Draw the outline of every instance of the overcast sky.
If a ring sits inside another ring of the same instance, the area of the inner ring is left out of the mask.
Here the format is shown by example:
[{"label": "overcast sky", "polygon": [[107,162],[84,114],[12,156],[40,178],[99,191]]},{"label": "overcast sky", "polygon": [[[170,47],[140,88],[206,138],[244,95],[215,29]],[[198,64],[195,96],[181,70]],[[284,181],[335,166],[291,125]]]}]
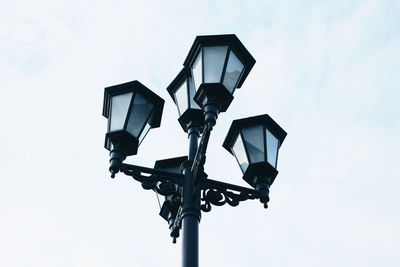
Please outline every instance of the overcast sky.
[{"label": "overcast sky", "polygon": [[166,100],[161,127],[150,131],[140,147],[138,155],[129,158],[126,162],[152,167],[155,160],[186,155],[187,139],[177,121],[177,111],[165,88],[178,73],[196,35],[235,33],[258,61],[226,113],[220,115],[209,146],[206,171],[212,178],[242,185],[241,173],[234,158],[221,146],[232,119],[267,113],[289,133],[281,148],[278,167],[280,172],[271,189],[269,209],[264,210],[258,201],[248,201],[237,207],[214,207],[212,211],[203,215],[200,227],[200,266],[340,267],[400,266],[400,179],[399,162],[400,140],[400,2],[379,0],[353,1],[348,0],[332,1],[147,1],[1,0],[0,7],[1,146],[0,167],[0,265],[10,267],[34,266],[51,267],[179,266],[181,261],[181,240],[172,245],[167,224],[158,214],[159,208],[154,192],[143,190],[137,182],[123,175],[110,179],[108,171],[108,152],[103,148],[106,120],[101,114],[104,87],[134,80],[140,81]]}]

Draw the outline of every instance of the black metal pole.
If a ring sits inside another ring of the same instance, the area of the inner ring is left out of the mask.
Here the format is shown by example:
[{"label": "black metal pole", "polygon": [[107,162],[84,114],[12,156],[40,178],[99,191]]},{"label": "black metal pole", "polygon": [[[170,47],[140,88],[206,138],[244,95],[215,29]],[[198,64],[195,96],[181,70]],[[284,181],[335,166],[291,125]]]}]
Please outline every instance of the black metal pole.
[{"label": "black metal pole", "polygon": [[200,135],[200,131],[198,127],[191,127],[188,129],[189,145],[189,155],[188,160],[183,167],[183,172],[185,176],[184,180],[183,189],[182,216],[182,224],[183,256],[182,267],[199,267],[199,243],[198,239],[200,216],[201,218],[200,207],[200,191],[194,187],[194,180],[191,172],[192,162],[196,154],[198,146],[198,140]]}]

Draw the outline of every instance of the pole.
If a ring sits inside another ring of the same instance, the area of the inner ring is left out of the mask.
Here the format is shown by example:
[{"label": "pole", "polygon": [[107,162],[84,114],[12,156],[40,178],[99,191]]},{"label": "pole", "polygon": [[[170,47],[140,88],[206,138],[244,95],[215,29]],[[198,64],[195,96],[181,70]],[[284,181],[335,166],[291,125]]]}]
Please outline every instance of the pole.
[{"label": "pole", "polygon": [[199,252],[198,237],[200,217],[201,217],[200,208],[200,190],[194,188],[194,180],[191,172],[192,162],[196,154],[198,146],[198,139],[200,135],[200,131],[198,127],[191,127],[188,129],[189,147],[189,153],[188,160],[183,167],[183,173],[185,177],[183,188],[182,217],[182,228],[183,256],[182,267],[199,267],[199,260],[198,256]]}]

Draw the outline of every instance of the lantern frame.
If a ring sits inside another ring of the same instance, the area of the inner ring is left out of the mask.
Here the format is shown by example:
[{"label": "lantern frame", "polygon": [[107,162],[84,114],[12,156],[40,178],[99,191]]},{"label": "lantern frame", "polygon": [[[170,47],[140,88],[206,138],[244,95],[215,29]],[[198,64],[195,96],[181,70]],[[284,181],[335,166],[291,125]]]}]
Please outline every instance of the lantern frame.
[{"label": "lantern frame", "polygon": [[[160,211],[159,215],[163,218],[168,222],[170,226],[172,225],[180,204],[175,203],[174,197],[180,201],[180,197],[178,185],[176,185],[177,191],[175,195],[170,195],[166,196]],[[188,156],[184,156],[180,157],[170,158],[162,160],[158,160],[155,162],[154,169],[159,170],[164,170],[164,171],[180,173],[180,167],[184,162],[188,160]]]},{"label": "lantern frame", "polygon": [[[124,156],[135,155],[140,144],[146,136],[143,136],[140,141],[139,138],[145,129],[147,123],[150,128],[156,128],[160,126],[163,108],[165,101],[160,97],[138,81],[133,81],[108,87],[106,87],[104,91],[103,110],[102,115],[108,119],[108,123],[105,141],[105,148],[110,151],[114,149],[120,150],[126,155]],[[127,127],[132,115],[131,113],[136,95],[140,95],[153,104],[153,108],[145,122],[141,127],[137,137],[127,131]],[[110,129],[112,106],[111,101],[112,97],[132,92],[129,102],[129,106],[125,115],[124,122],[122,129],[110,131]]]},{"label": "lantern frame", "polygon": [[[226,137],[224,141],[223,146],[227,151],[234,155],[239,164],[239,162],[233,150],[233,147],[239,137],[242,140],[248,165],[247,169],[245,171],[241,168],[243,175],[243,179],[253,187],[256,188],[257,184],[266,180],[270,186],[271,185],[278,173],[277,168],[271,165],[268,161],[268,144],[266,136],[268,130],[278,141],[278,145],[276,153],[275,165],[277,166],[278,157],[279,153],[279,149],[287,134],[268,114],[261,115],[237,120],[233,121]],[[242,130],[254,126],[262,126],[263,139],[262,142],[264,157],[263,161],[252,163],[248,145],[242,133]]]},{"label": "lantern frame", "polygon": [[[170,84],[167,88],[167,90],[174,102],[178,109],[179,116],[178,120],[183,130],[184,130],[186,133],[191,126],[198,127],[202,130],[204,123],[204,115],[202,109],[198,105],[198,108],[193,107],[193,103],[191,101],[191,97],[194,97],[195,91],[193,79],[192,74],[189,68],[183,68],[176,77]],[[186,95],[185,93],[187,103],[186,104],[187,108],[182,112],[180,105],[175,93],[180,89],[183,84],[184,84],[186,91]]]}]

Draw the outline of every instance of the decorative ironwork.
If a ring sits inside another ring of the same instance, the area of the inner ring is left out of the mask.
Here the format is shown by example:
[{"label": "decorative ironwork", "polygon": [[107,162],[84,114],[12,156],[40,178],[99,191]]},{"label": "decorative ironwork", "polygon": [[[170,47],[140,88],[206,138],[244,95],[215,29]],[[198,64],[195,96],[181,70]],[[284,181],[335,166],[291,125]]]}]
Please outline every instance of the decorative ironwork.
[{"label": "decorative ironwork", "polygon": [[[132,177],[136,180],[141,183],[142,187],[147,190],[154,190],[159,194],[165,196],[174,195],[179,193],[178,188],[182,184],[183,174],[172,173],[144,167],[126,164],[122,164],[120,170],[125,174]],[[144,176],[143,173],[149,174]]]},{"label": "decorative ironwork", "polygon": [[[240,202],[247,200],[259,199],[263,197],[259,191],[252,189],[231,184],[209,179],[203,171],[204,159],[205,154],[201,153],[201,149],[199,149],[196,158],[200,164],[193,164],[193,170],[198,177],[198,183],[194,185],[194,191],[201,190],[201,211],[206,212],[211,211],[212,205],[217,206],[222,206],[226,204],[234,207],[240,204]],[[127,164],[121,164],[120,171],[140,182],[143,188],[147,190],[153,190],[159,194],[165,196],[173,196],[180,199],[180,194],[179,189],[183,184],[184,175],[180,173],[175,173],[139,166]],[[181,203],[175,203],[179,208],[171,225],[170,226],[171,234],[174,244],[179,236],[179,233],[182,226],[182,208]],[[202,149],[206,149],[209,137],[205,137]]]},{"label": "decorative ironwork", "polygon": [[211,205],[220,206],[227,204],[233,207],[239,205],[241,201],[260,198],[259,192],[255,190],[225,183],[209,179],[202,179],[200,183],[202,191],[201,200],[203,203],[201,206],[201,210],[205,212],[211,211]]},{"label": "decorative ironwork", "polygon": [[[211,205],[220,206],[227,204],[231,206],[238,206],[242,201],[256,199],[260,199],[260,192],[256,190],[252,189],[205,178],[204,177],[200,179],[201,200],[203,203],[200,208],[205,212],[209,212],[211,209]],[[162,195],[166,196],[179,194],[178,186],[182,186],[184,175],[178,173],[174,173],[128,164],[121,164],[120,171],[140,182],[143,188],[147,190],[153,190]]]}]

